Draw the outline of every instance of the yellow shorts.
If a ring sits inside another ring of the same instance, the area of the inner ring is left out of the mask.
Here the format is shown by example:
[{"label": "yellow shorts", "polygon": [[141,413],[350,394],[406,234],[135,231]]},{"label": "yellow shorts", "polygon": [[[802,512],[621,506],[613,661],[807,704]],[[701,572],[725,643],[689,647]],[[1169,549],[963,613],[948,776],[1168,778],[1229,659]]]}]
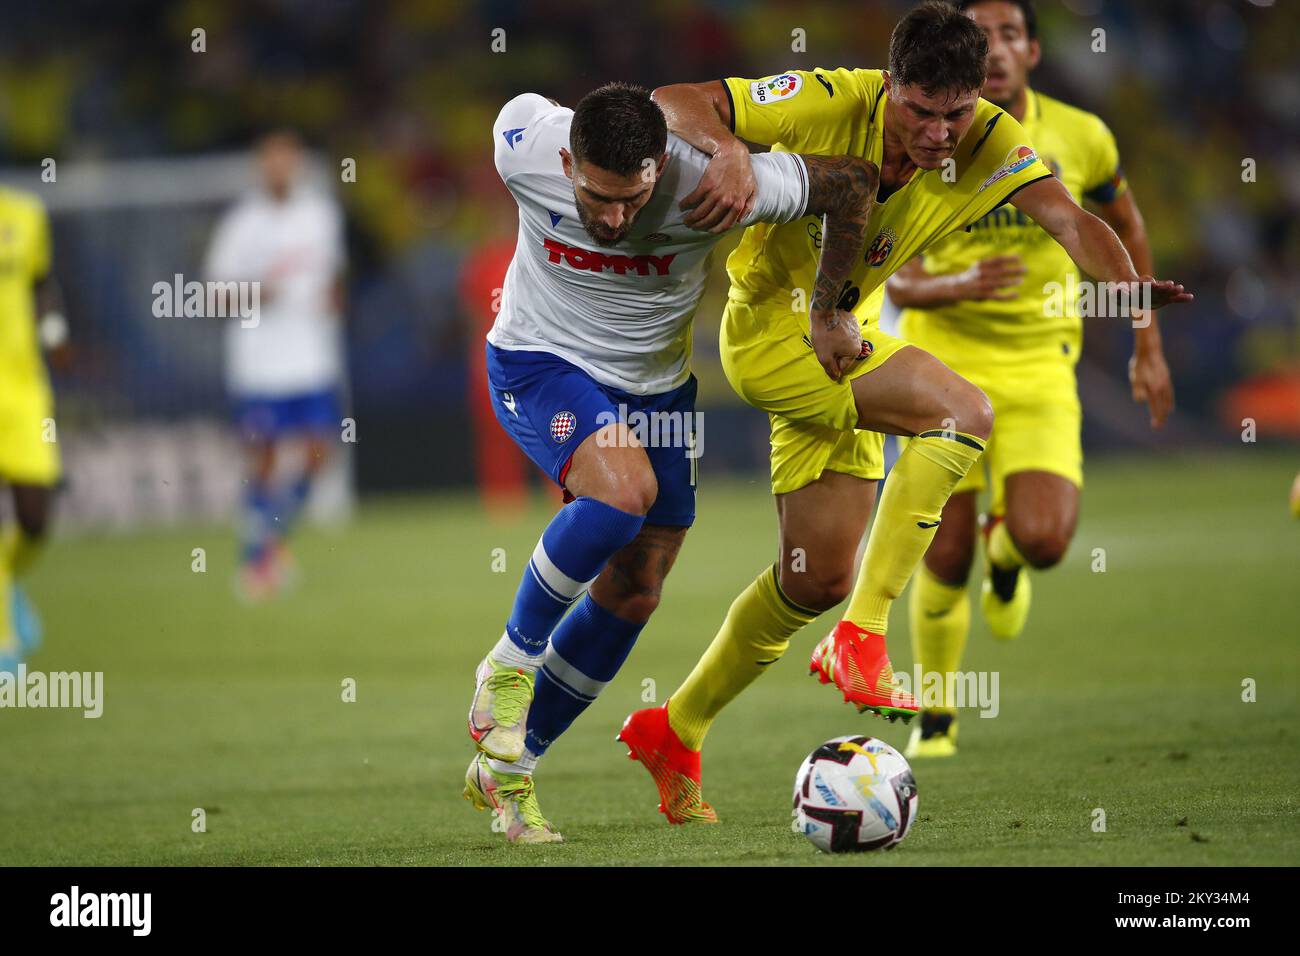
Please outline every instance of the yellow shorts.
[{"label": "yellow shorts", "polygon": [[721,359],[724,372],[735,391],[748,403],[769,413],[771,433],[771,481],[773,494],[789,493],[816,481],[826,469],[872,480],[883,477],[883,435],[854,428],[858,415],[849,381],[878,368],[908,342],[880,331],[874,317],[863,324],[863,339],[872,346],[871,354],[838,383],[830,380],[816,358],[808,336],[807,315],[776,305],[743,303],[728,298],[721,325]]},{"label": "yellow shorts", "polygon": [[1081,410],[1075,373],[1080,343],[1078,336],[1068,336],[1028,348],[1010,342],[993,344],[928,328],[913,320],[902,327],[908,341],[931,353],[986,393],[994,409],[994,427],[983,457],[955,487],[954,494],[992,488],[991,514],[1005,513],[1005,478],[1011,474],[1028,471],[1056,473],[1082,488]]},{"label": "yellow shorts", "polygon": [[6,391],[0,390],[0,483],[51,486],[59,480],[61,468],[53,416],[53,403],[48,387],[40,384]]}]

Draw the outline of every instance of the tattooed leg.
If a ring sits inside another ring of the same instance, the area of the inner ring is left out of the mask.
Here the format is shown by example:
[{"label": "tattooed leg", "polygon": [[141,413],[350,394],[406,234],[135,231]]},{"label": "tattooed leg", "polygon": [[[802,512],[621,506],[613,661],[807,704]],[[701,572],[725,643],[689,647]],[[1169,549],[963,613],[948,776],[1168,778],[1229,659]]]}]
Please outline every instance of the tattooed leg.
[{"label": "tattooed leg", "polygon": [[561,622],[553,634],[537,677],[535,697],[529,713],[524,757],[510,768],[513,772],[531,772],[539,758],[616,675],[658,602],[664,581],[675,560],[685,536],[686,528],[645,525],[634,539],[612,557],[588,593]]},{"label": "tattooed leg", "polygon": [[598,605],[625,621],[644,625],[657,607],[665,578],[676,560],[686,533],[687,528],[656,525],[645,525],[634,539],[612,557],[591,589],[591,596]]}]

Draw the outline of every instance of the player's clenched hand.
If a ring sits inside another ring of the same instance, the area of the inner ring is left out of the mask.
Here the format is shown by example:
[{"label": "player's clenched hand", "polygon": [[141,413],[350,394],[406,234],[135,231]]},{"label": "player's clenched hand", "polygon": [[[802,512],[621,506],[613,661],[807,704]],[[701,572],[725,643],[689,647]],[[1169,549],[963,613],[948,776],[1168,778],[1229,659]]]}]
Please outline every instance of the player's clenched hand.
[{"label": "player's clenched hand", "polygon": [[1016,255],[994,256],[979,261],[956,276],[956,290],[960,300],[981,300],[1010,301],[1018,296],[1017,288],[1021,283],[1027,270],[1022,260]]},{"label": "player's clenched hand", "polygon": [[817,359],[830,378],[837,382],[862,356],[862,341],[860,328],[856,316],[843,310],[837,309],[833,311],[812,312],[810,318],[811,341]]},{"label": "player's clenched hand", "polygon": [[756,181],[752,171],[749,152],[742,142],[735,140],[733,145],[720,149],[710,161],[697,187],[681,201],[681,208],[688,211],[682,220],[686,225],[696,230],[719,234],[729,229],[750,211],[756,191]]},{"label": "player's clenched hand", "polygon": [[1129,362],[1129,376],[1134,400],[1148,404],[1152,428],[1161,428],[1174,406],[1174,394],[1170,373],[1162,352],[1150,349],[1138,349]]},{"label": "player's clenched hand", "polygon": [[1183,285],[1169,280],[1156,280],[1150,276],[1141,276],[1140,281],[1144,284],[1150,284],[1151,309],[1158,309],[1170,304],[1179,304],[1193,301],[1194,297],[1192,293],[1186,291]]}]

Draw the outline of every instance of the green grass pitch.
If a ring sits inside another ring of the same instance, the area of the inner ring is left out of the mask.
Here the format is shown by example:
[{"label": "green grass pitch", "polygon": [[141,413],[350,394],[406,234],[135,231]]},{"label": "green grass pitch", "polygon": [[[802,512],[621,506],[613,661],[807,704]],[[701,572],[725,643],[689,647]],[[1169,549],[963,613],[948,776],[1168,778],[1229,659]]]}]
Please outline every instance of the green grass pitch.
[{"label": "green grass pitch", "polygon": [[[569,841],[558,847],[509,847],[460,796],[471,748],[464,722],[475,664],[495,639],[548,506],[507,527],[488,522],[468,495],[367,505],[348,531],[305,533],[298,548],[305,584],[281,603],[248,610],[232,600],[230,529],[206,528],[56,542],[28,586],[46,619],[47,644],[30,664],[35,669],[104,671],[105,713],[97,721],[72,711],[0,710],[5,771],[0,810],[0,864],[776,864],[885,866],[915,864],[1300,864],[1300,699],[1300,524],[1288,517],[1285,498],[1297,461],[1248,446],[1234,456],[1097,461],[1089,468],[1081,526],[1065,564],[1037,578],[1029,632],[1012,645],[995,644],[976,615],[966,667],[1000,672],[1001,712],[995,720],[964,714],[957,760],[916,764],[920,816],[905,844],[891,852],[829,859],[790,830],[790,794],[796,768],[813,746],[838,734],[867,732],[902,748],[907,729],[859,714],[805,674],[808,652],[834,618],[830,613],[795,638],[788,657],[724,712],[705,747],[705,792],[724,821],[718,827],[674,828],[661,819],[648,775],[613,739],[626,713],[671,693],[711,638],[732,597],[775,555],[775,517],[765,483],[714,481],[699,491],[700,518],[667,585],[662,607],[618,678],[543,761],[537,779],[542,806]],[[895,607],[891,640],[896,667],[911,669],[905,606]],[[207,573],[192,572],[192,548],[206,548]],[[207,832],[192,832],[193,809],[206,811]],[[504,548],[507,571],[493,573],[493,548]],[[1093,548],[1105,548],[1106,572],[1093,572]],[[356,680],[356,702],[342,701],[344,679]],[[1257,702],[1242,702],[1246,678],[1256,681]],[[1106,832],[1093,832],[1094,808],[1106,811]]]}]

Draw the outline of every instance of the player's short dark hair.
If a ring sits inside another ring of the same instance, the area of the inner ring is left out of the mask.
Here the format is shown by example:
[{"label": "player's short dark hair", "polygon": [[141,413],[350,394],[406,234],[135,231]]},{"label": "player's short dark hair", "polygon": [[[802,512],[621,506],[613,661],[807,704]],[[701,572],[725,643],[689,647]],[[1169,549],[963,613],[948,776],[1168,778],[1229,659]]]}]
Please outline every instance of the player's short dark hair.
[{"label": "player's short dark hair", "polygon": [[988,44],[983,30],[948,0],[928,0],[912,10],[900,20],[892,33],[889,52],[889,70],[894,84],[919,86],[928,96],[945,91],[964,92],[981,89],[985,81]]},{"label": "player's short dark hair", "polygon": [[575,162],[586,162],[621,176],[631,175],[641,170],[647,157],[656,163],[666,150],[667,130],[665,116],[646,88],[628,83],[612,82],[588,93],[576,106],[570,130],[570,149]]},{"label": "player's short dark hair", "polygon": [[[1037,22],[1036,11],[1033,0],[999,0],[999,2],[1008,2],[1020,9],[1022,13],[1028,38],[1037,39]],[[957,0],[957,6],[963,12],[981,3],[994,2],[996,0]]]},{"label": "player's short dark hair", "polygon": [[260,152],[272,146],[287,146],[299,151],[306,151],[307,145],[301,132],[293,127],[283,126],[268,126],[259,131],[254,142],[253,147],[256,152]]}]

